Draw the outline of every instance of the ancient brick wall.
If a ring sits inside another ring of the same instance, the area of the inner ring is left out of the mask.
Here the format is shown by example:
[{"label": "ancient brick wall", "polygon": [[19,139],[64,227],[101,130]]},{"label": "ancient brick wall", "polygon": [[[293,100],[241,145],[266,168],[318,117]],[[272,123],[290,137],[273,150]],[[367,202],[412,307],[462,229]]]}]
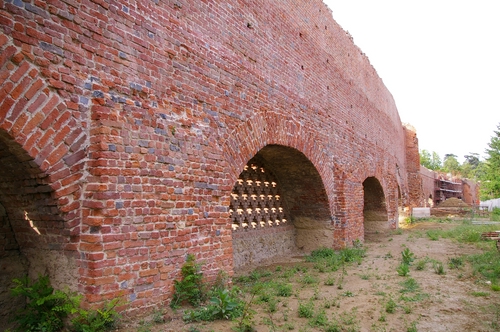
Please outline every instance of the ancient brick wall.
[{"label": "ancient brick wall", "polygon": [[425,206],[426,197],[424,195],[422,176],[420,172],[420,158],[418,144],[418,140],[415,128],[408,124],[404,124],[404,128],[406,150],[405,148],[406,156],[406,171],[408,178],[408,198],[407,205],[410,210],[409,211],[411,214],[411,208],[416,207]]},{"label": "ancient brick wall", "polygon": [[472,206],[479,206],[480,201],[479,196],[480,198],[480,187],[479,183],[469,179],[462,179],[463,189],[463,195],[462,200],[466,203]]},{"label": "ancient brick wall", "polygon": [[422,180],[422,193],[424,197],[422,206],[427,207],[433,207],[436,193],[435,190],[435,180],[437,176],[437,173],[424,167],[425,166],[420,166],[420,172]]},{"label": "ancient brick wall", "polygon": [[47,272],[61,284],[76,286],[90,304],[119,296],[127,300],[131,311],[151,307],[171,298],[173,284],[188,252],[197,255],[208,278],[222,270],[233,274],[233,235],[230,207],[232,190],[249,159],[260,153],[280,182],[289,212],[296,246],[313,250],[314,242],[340,248],[364,237],[364,181],[370,177],[376,178],[383,190],[389,227],[396,227],[399,192],[407,205],[409,184],[405,136],[393,98],[366,57],[336,23],[322,1],[257,1],[217,2],[170,0],[127,1],[123,0],[61,0],[39,1],[0,0],[0,145],[2,168],[0,202],[7,212],[20,251],[31,263],[29,273]]}]

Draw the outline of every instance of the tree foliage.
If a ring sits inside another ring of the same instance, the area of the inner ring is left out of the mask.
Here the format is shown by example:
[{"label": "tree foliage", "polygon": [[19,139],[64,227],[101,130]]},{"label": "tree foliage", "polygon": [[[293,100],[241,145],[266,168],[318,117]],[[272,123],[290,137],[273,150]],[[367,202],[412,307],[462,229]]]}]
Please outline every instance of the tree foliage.
[{"label": "tree foliage", "polygon": [[484,172],[484,163],[479,158],[479,153],[470,153],[464,156],[465,160],[461,166],[461,174],[463,178],[467,178],[475,180],[479,180],[482,176]]},{"label": "tree foliage", "polygon": [[420,153],[420,164],[427,168],[427,169],[434,170],[436,171],[441,169],[442,165],[440,156],[435,152],[433,150],[432,154],[428,151],[424,149]]},{"label": "tree foliage", "polygon": [[443,166],[443,171],[456,175],[460,174],[460,165],[457,159],[457,156],[453,154],[446,154],[444,159]]},{"label": "tree foliage", "polygon": [[488,143],[489,148],[485,150],[488,156],[485,161],[484,172],[483,176],[481,178],[482,182],[481,187],[481,199],[485,200],[490,199],[496,198],[500,198],[500,123],[497,127],[497,130],[495,130],[490,142],[489,145]]}]

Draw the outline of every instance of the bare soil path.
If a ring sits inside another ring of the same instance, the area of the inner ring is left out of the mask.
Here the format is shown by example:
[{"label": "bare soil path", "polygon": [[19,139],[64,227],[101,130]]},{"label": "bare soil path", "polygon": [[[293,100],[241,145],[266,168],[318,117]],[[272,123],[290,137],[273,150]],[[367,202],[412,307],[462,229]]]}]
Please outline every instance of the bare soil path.
[{"label": "bare soil path", "polygon": [[[426,236],[426,230],[455,227],[448,223],[418,223],[411,228],[368,234],[365,242],[366,256],[361,263],[348,266],[342,271],[321,273],[310,264],[300,259],[276,262],[265,268],[272,273],[269,278],[279,278],[279,274],[296,263],[303,267],[290,281],[293,286],[293,295],[278,299],[273,312],[268,303],[257,303],[251,306],[257,311],[253,318],[255,330],[260,332],[275,331],[336,331],[331,323],[336,322],[339,331],[500,331],[500,292],[493,292],[489,284],[472,272],[470,267],[461,256],[481,252],[476,246],[462,244],[445,239],[433,241]],[[146,318],[141,322],[128,323],[129,327],[119,331],[172,331],[207,332],[232,331],[236,323],[229,321],[184,324],[181,311],[166,313],[167,322],[155,325]],[[406,247],[416,256],[407,276],[398,275],[397,269],[402,260],[402,252]],[[311,323],[311,319],[299,317],[299,306],[311,302],[317,323]],[[463,264],[454,269],[449,264],[451,260]],[[312,277],[313,283],[304,283],[305,275]],[[443,265],[444,273],[439,275],[439,263]],[[326,318],[329,325],[323,324],[322,318]]]}]

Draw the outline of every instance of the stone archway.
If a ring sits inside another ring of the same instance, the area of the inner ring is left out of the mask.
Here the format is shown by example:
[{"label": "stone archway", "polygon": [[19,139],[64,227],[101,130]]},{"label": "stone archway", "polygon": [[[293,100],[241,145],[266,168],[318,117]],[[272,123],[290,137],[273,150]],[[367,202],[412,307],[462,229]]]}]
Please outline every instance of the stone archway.
[{"label": "stone archway", "polygon": [[307,252],[322,247],[333,247],[333,226],[331,222],[328,200],[322,180],[318,172],[311,162],[299,151],[293,148],[277,145],[267,145],[256,154],[247,164],[233,187],[230,210],[233,229],[233,257],[235,269],[250,265],[254,265],[274,257],[288,255],[297,252]]},{"label": "stone archway", "polygon": [[369,177],[363,182],[364,202],[363,212],[364,220],[364,229],[365,239],[370,235],[389,229],[387,208],[386,205],[386,201],[383,188],[377,178],[373,177]]},{"label": "stone archway", "polygon": [[66,285],[76,290],[76,264],[72,254],[68,255],[65,246],[69,241],[69,233],[59,210],[53,191],[48,182],[49,176],[45,175],[26,152],[0,128],[0,271],[0,326],[8,326],[10,315],[23,305],[22,301],[16,301],[11,298],[9,289],[13,286],[12,279],[28,275],[32,280],[40,275],[48,275],[53,285]]}]

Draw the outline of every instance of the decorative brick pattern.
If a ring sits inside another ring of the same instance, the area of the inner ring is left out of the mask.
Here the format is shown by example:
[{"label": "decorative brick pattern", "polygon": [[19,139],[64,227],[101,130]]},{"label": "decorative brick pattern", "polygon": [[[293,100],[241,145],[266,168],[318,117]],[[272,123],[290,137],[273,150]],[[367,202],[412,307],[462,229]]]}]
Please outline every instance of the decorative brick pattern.
[{"label": "decorative brick pattern", "polygon": [[281,203],[281,198],[278,184],[275,176],[260,163],[256,159],[252,159],[244,168],[244,170],[239,176],[231,194],[231,200],[229,212],[231,215],[233,231],[258,229],[268,227],[274,227],[286,224],[288,220],[286,216],[285,208]]}]

